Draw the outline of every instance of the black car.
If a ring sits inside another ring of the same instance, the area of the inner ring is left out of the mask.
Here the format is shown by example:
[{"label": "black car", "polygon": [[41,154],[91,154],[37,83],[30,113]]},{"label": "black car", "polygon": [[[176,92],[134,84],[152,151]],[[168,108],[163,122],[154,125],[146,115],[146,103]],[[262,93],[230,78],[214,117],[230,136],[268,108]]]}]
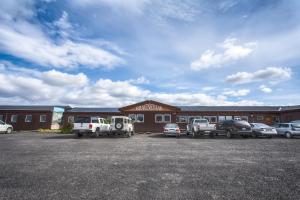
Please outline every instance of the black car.
[{"label": "black car", "polygon": [[225,134],[227,138],[232,138],[234,134],[235,135],[238,135],[246,137],[251,136],[252,132],[252,129],[250,124],[246,121],[236,120],[225,120],[218,123],[217,122],[216,129],[216,134]]}]

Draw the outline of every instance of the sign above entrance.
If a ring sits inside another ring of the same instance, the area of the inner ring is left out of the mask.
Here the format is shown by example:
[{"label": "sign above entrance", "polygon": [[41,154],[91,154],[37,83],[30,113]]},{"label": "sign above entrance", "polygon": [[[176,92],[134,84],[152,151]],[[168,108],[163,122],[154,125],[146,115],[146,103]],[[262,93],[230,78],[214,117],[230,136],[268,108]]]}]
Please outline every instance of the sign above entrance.
[{"label": "sign above entrance", "polygon": [[137,106],[135,108],[136,111],[161,111],[163,110],[162,106],[149,103],[147,104],[145,104]]},{"label": "sign above entrance", "polygon": [[146,100],[148,101],[145,101],[131,105],[121,108],[120,107],[120,111],[125,112],[162,112],[177,112],[181,110],[177,107],[172,106],[158,102],[150,100]]}]

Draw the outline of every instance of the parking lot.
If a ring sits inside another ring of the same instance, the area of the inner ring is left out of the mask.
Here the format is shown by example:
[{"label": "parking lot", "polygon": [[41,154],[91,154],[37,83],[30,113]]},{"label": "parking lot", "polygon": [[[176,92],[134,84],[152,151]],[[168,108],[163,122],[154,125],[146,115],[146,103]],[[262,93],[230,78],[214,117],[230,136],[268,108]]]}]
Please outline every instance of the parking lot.
[{"label": "parking lot", "polygon": [[0,134],[0,199],[131,199],[294,199],[300,199],[300,140],[279,138],[269,139],[246,139],[242,138],[228,139],[221,137],[211,139],[207,137],[194,139],[185,137],[179,139],[163,137],[159,134],[141,134],[130,138],[110,137],[89,138],[75,139],[73,135],[42,134],[32,133],[18,133],[8,135]]}]

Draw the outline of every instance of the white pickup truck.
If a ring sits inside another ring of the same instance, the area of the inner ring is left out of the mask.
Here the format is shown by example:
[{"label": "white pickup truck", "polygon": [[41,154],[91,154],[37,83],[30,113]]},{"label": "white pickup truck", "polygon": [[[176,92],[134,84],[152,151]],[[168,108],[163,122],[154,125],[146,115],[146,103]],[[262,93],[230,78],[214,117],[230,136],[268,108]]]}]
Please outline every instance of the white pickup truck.
[{"label": "white pickup truck", "polygon": [[210,135],[211,136],[213,136],[216,129],[215,125],[208,122],[208,120],[203,118],[204,119],[196,119],[192,120],[190,124],[187,125],[187,135],[192,134],[192,136],[200,135],[204,135],[206,133]]},{"label": "white pickup truck", "polygon": [[89,134],[92,136],[96,137],[100,135],[102,133],[109,133],[110,129],[110,125],[108,124],[104,118],[94,117],[89,117],[81,116],[75,118],[74,123],[73,131],[77,136],[78,137],[82,137],[84,133],[85,134]]}]

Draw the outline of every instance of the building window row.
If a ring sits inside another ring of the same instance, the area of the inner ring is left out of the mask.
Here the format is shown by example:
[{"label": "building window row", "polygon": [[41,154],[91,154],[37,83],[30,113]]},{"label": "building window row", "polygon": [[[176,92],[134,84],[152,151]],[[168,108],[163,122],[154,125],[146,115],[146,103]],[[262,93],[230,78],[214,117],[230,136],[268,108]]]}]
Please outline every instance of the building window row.
[{"label": "building window row", "polygon": [[[11,123],[17,123],[18,119],[18,115],[11,115],[10,120]],[[31,123],[33,119],[32,116],[33,115],[25,115],[25,123]],[[40,119],[39,122],[42,123],[46,123],[47,121],[47,116],[45,115],[40,115]],[[6,118],[5,120],[3,115],[0,115],[0,120],[2,121],[6,121]]]},{"label": "building window row", "polygon": [[155,114],[155,123],[170,123],[171,121],[171,114]]},{"label": "building window row", "polygon": [[220,122],[226,120],[230,120],[234,119],[239,120],[243,120],[248,121],[248,116],[216,116],[177,116],[176,121],[178,123],[190,123],[195,119],[199,119],[203,118],[207,119],[210,123],[215,123]]},{"label": "building window row", "polygon": [[144,114],[129,114],[128,117],[132,119],[133,122],[143,123],[144,121]]}]

